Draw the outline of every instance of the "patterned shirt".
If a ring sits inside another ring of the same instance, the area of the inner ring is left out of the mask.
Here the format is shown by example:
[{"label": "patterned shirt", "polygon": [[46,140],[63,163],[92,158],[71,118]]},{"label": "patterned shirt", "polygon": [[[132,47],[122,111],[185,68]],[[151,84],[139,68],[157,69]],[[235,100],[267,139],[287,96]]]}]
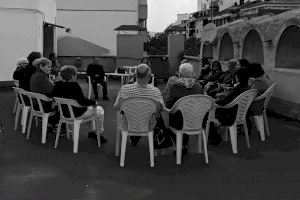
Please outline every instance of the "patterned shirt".
[{"label": "patterned shirt", "polygon": [[[119,104],[121,100],[131,97],[147,97],[152,99],[156,101],[161,106],[158,109],[157,113],[151,116],[149,124],[150,131],[154,129],[156,123],[156,119],[159,112],[162,108],[165,108],[164,100],[163,99],[160,90],[156,87],[155,87],[150,84],[144,85],[140,85],[136,82],[133,84],[127,84],[121,87],[120,92],[119,90],[118,96],[114,105],[114,106],[117,110],[121,109]],[[124,128],[121,129],[127,129],[127,121],[124,115],[121,115],[121,119],[120,126]]]}]

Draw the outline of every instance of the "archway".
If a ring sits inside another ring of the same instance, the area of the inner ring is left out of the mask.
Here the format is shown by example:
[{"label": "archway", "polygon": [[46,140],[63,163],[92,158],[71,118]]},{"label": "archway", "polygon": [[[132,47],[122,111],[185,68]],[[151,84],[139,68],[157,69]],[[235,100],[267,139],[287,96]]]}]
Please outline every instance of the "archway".
[{"label": "archway", "polygon": [[227,33],[225,33],[222,38],[221,41],[219,51],[219,60],[223,61],[227,61],[234,58],[234,54],[233,43],[231,38],[229,34]]},{"label": "archway", "polygon": [[249,60],[249,62],[257,62],[263,65],[264,63],[264,57],[262,40],[261,40],[260,36],[257,31],[253,30],[249,31],[245,38],[243,46],[242,54],[242,58],[245,58]]},{"label": "archway", "polygon": [[275,67],[278,68],[285,68],[300,69],[300,28],[297,26],[293,25],[286,28],[281,35],[276,49],[275,63]]}]

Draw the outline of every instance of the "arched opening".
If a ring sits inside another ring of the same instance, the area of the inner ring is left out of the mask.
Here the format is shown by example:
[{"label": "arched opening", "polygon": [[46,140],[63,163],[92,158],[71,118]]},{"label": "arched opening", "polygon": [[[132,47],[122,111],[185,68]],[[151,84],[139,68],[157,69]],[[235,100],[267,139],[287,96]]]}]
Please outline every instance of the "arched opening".
[{"label": "arched opening", "polygon": [[245,38],[243,48],[242,54],[242,58],[245,58],[249,60],[249,62],[257,62],[263,65],[264,64],[264,60],[263,47],[262,41],[257,31],[253,30],[252,30],[250,31],[249,31]]},{"label": "arched opening", "polygon": [[231,38],[229,34],[227,33],[225,33],[222,38],[221,40],[219,52],[219,60],[223,61],[227,61],[234,58],[234,54],[233,43]]},{"label": "arched opening", "polygon": [[287,28],[286,28],[280,37],[276,50],[275,65],[276,68],[285,68],[300,69],[300,28],[297,26],[291,26]]}]

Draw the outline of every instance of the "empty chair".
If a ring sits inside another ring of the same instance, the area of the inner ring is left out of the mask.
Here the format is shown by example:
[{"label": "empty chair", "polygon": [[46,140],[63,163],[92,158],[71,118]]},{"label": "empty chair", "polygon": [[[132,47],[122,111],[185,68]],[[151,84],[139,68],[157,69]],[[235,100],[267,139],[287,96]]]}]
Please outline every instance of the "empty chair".
[{"label": "empty chair", "polygon": [[[52,102],[53,102],[51,98],[49,98],[43,94],[35,93],[31,92],[27,92],[28,96],[29,97],[31,106],[30,107],[30,115],[29,122],[26,139],[29,139],[31,128],[32,121],[34,116],[42,118],[42,132],[41,143],[46,143],[47,131],[48,120],[50,116],[54,115],[55,113],[56,112],[52,111],[51,106]],[[46,103],[50,108],[51,109],[44,109]]]},{"label": "empty chair", "polygon": [[[88,99],[91,99],[92,88],[91,77],[89,76],[87,76],[88,82]],[[97,87],[98,93],[99,91],[99,87],[102,85],[99,83],[98,82]],[[106,75],[104,78],[104,81],[107,81]]]},{"label": "empty chair", "polygon": [[[126,119],[127,123],[119,123],[119,128],[122,137],[121,142],[121,148],[120,167],[124,167],[125,156],[127,139],[128,136],[147,136],[149,142],[150,162],[150,166],[154,168],[154,155],[153,134],[153,130],[150,130],[149,126],[149,122],[151,117],[157,110],[157,103],[152,99],[144,97],[130,97],[125,99],[120,102],[120,111],[117,113],[121,113]],[[116,140],[116,144],[118,147],[120,137],[119,132],[117,132]],[[117,152],[119,148],[116,147]]]},{"label": "empty chair", "polygon": [[[61,127],[64,122],[67,126],[69,125],[73,125],[73,135],[72,133],[73,141],[73,152],[76,153],[78,152],[79,135],[81,122],[82,123],[90,121],[94,121],[96,124],[96,130],[98,146],[99,147],[101,146],[100,139],[100,135],[103,131],[104,111],[101,114],[99,118],[98,118],[96,114],[86,118],[80,116],[76,118],[74,114],[73,107],[81,108],[82,106],[76,101],[77,100],[54,97],[54,99],[58,106],[60,114],[60,118],[57,132],[56,137],[55,144],[54,148],[57,148],[58,142],[59,136],[60,138]],[[93,108],[96,109],[96,107]]]},{"label": "empty chair", "polygon": [[24,98],[28,97],[27,96],[27,92],[24,89],[15,87],[13,87],[14,90],[17,95],[17,99],[18,101],[16,110],[15,121],[15,125],[14,129],[17,130],[17,128],[19,117],[22,110],[21,121],[22,129],[22,133],[25,133],[26,129],[27,118],[29,109],[30,109],[30,106],[25,104],[25,102]]},{"label": "empty chair", "polygon": [[255,121],[256,126],[259,132],[260,132],[260,136],[262,141],[265,141],[265,128],[268,136],[269,134],[270,136],[268,122],[266,111],[266,110],[268,106],[269,101],[272,96],[276,83],[274,83],[274,84],[270,86],[268,90],[266,92],[259,96],[254,99],[254,102],[263,100],[264,99],[263,109],[263,113],[264,114],[260,115],[253,116]]},{"label": "empty chair", "polygon": [[[250,144],[249,139],[247,126],[246,121],[246,114],[250,105],[255,97],[257,93],[257,89],[251,89],[246,91],[241,94],[234,100],[228,104],[224,106],[222,106],[216,105],[216,108],[231,108],[237,105],[238,105],[238,107],[236,117],[234,122],[231,126],[225,127],[229,129],[229,130],[233,153],[235,154],[238,152],[237,145],[237,125],[242,125],[244,129],[248,149],[249,147],[250,149]],[[214,121],[214,120],[211,114],[208,121]],[[226,133],[225,137],[227,141],[227,135],[228,133],[226,129]],[[209,128],[208,131],[209,133]]]},{"label": "empty chair", "polygon": [[177,148],[176,152],[177,164],[181,164],[182,146],[182,141],[183,133],[190,135],[197,135],[198,141],[198,153],[202,153],[202,141],[204,149],[205,157],[205,162],[208,163],[207,142],[204,129],[202,127],[204,117],[208,111],[212,108],[214,104],[214,100],[210,97],[205,95],[198,94],[194,95],[191,95],[180,98],[173,106],[169,112],[173,114],[178,111],[182,112],[183,120],[183,127],[180,131],[170,126],[170,130],[176,134],[176,148]]}]

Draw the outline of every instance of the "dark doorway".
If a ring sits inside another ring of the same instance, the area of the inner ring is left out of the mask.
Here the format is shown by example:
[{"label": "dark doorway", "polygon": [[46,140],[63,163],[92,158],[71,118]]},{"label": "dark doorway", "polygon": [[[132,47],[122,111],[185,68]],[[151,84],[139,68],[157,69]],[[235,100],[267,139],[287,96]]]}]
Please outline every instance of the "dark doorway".
[{"label": "dark doorway", "polygon": [[56,28],[50,25],[46,24],[44,25],[43,36],[44,36],[43,41],[43,56],[48,58],[50,53],[54,52],[54,28]]}]

